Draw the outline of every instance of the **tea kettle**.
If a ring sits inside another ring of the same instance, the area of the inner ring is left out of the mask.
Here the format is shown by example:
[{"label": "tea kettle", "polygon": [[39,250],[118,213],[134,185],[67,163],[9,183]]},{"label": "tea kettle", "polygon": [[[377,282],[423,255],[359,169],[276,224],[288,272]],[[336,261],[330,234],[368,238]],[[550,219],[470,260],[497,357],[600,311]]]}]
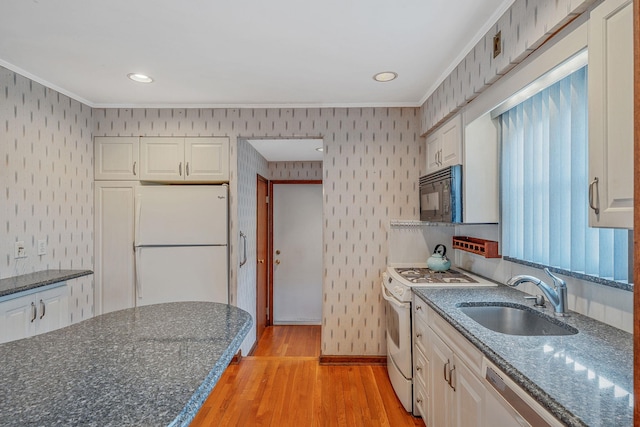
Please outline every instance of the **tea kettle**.
[{"label": "tea kettle", "polygon": [[427,267],[434,271],[446,271],[450,269],[451,263],[446,256],[446,247],[442,244],[438,244],[435,248],[433,253],[427,261]]}]

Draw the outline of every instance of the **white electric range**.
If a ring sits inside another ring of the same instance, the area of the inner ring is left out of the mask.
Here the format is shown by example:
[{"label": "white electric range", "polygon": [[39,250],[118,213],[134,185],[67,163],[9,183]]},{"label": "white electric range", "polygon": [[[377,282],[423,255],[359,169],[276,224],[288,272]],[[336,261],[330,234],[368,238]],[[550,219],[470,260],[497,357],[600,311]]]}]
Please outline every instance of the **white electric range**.
[{"label": "white electric range", "polygon": [[382,275],[382,294],[387,303],[386,324],[387,359],[388,374],[396,394],[407,411],[413,412],[413,406],[412,329],[411,311],[412,287],[485,287],[498,286],[496,284],[455,267],[444,272],[436,272],[427,268],[426,265],[406,265],[397,264],[388,267]]}]

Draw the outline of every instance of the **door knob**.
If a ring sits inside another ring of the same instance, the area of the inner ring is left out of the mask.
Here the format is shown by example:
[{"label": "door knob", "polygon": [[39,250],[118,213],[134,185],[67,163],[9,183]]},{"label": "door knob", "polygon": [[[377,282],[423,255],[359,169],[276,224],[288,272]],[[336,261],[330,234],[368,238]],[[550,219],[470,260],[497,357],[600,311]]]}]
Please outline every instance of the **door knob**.
[{"label": "door knob", "polygon": [[260,259],[259,258],[258,263],[262,264],[266,261],[264,259]]},{"label": "door knob", "polygon": [[277,259],[274,261],[276,262],[274,263],[279,265],[281,263],[279,259]]}]

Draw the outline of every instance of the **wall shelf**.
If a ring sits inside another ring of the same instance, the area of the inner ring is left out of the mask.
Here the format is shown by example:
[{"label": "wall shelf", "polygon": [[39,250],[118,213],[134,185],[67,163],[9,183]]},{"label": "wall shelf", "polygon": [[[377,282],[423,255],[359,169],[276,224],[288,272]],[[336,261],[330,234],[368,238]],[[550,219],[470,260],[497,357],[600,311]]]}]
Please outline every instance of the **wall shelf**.
[{"label": "wall shelf", "polygon": [[453,236],[453,248],[456,249],[465,251],[480,255],[486,258],[501,258],[498,248],[498,242],[494,241],[477,238],[462,236]]}]

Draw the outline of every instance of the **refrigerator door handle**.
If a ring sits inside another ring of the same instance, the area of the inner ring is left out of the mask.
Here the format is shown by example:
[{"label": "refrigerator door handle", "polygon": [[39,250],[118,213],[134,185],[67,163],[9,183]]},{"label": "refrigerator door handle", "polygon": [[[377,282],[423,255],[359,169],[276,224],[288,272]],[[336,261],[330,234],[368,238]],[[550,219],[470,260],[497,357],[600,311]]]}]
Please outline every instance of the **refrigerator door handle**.
[{"label": "refrigerator door handle", "polygon": [[140,222],[142,206],[140,199],[140,197],[136,197],[136,204],[135,208],[136,210],[134,224],[134,248],[136,248],[139,243],[140,239]]},{"label": "refrigerator door handle", "polygon": [[140,274],[140,270],[138,267],[140,263],[141,259],[141,247],[135,247],[134,265],[135,275],[136,297],[140,300],[143,296],[143,289]]}]

